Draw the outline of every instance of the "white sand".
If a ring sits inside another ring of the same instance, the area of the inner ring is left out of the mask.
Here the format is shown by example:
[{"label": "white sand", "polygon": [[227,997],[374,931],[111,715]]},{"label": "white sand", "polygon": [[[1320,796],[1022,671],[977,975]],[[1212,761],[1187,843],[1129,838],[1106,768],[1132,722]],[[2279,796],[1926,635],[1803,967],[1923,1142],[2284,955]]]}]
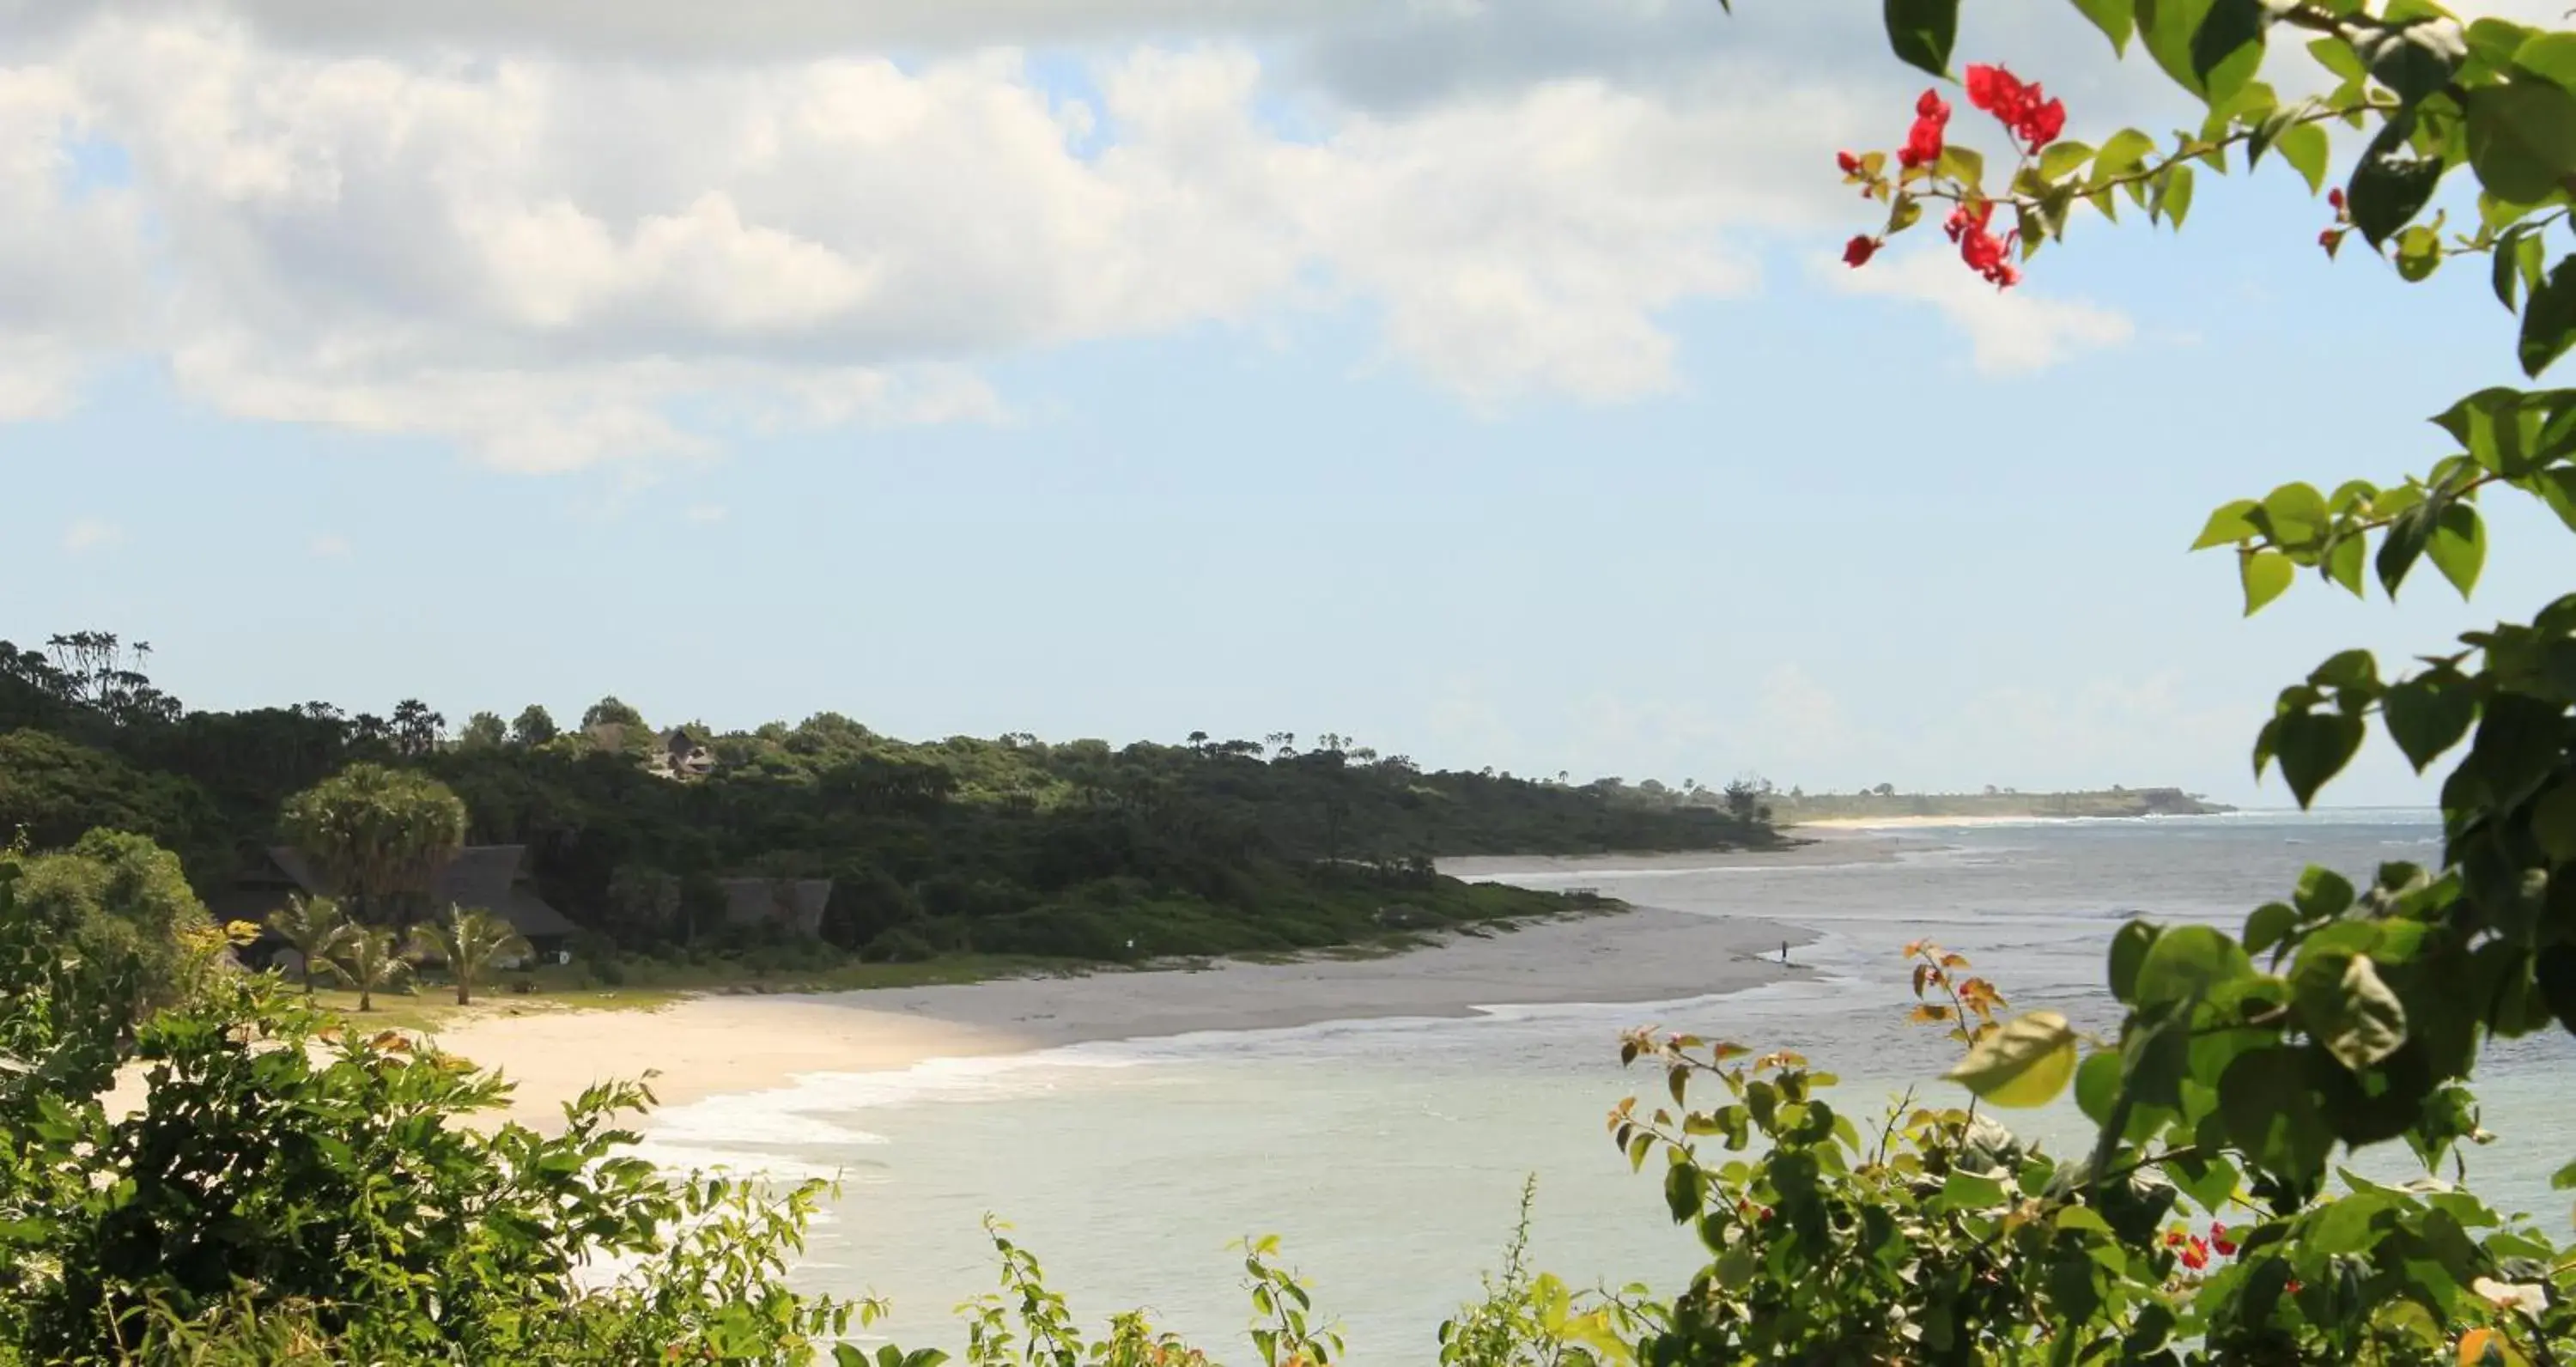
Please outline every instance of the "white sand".
[{"label": "white sand", "polygon": [[1243,962],[812,996],[698,997],[655,1011],[548,1011],[486,1016],[439,1033],[438,1046],[501,1072],[518,1086],[506,1118],[545,1128],[559,1122],[561,1104],[595,1081],[659,1073],[650,1085],[664,1104],[783,1086],[802,1073],[894,1070],[933,1058],[1009,1053],[1081,1042],[1292,1026],[1347,1019],[1466,1016],[1488,1006],[1663,1001],[1737,990],[1803,974],[1780,960],[1781,946],[1807,944],[1808,933],[1770,921],[1644,909],[1531,923],[1376,959],[1317,957],[1286,963]]},{"label": "white sand", "polygon": [[2043,816],[2036,814],[2019,815],[1903,816],[1830,818],[1799,822],[1789,829],[1796,833],[1859,832],[1932,828],[1958,828],[2028,824],[2035,821],[2122,820],[2132,818],[2110,817],[2092,818]]}]

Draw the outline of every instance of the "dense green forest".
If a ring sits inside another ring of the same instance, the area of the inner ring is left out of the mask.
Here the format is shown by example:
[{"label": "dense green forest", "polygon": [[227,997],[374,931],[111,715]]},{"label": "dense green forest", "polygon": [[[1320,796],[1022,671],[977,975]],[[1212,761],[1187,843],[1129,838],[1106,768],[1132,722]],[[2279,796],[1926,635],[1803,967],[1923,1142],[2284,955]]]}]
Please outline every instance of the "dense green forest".
[{"label": "dense green forest", "polygon": [[182,855],[191,880],[210,897],[279,840],[279,808],[292,795],[358,761],[418,769],[444,782],[466,802],[471,844],[524,844],[541,894],[608,944],[634,952],[694,941],[711,932],[715,877],[747,874],[835,880],[822,934],[837,949],[893,959],[967,952],[1102,959],[1294,949],[1557,907],[1558,899],[1441,878],[1430,861],[1449,855],[1729,848],[1777,840],[1760,816],[1668,802],[1610,779],[1587,787],[1484,772],[1430,772],[1337,735],[1220,741],[1197,733],[1176,744],[1045,743],[1025,734],[906,743],[834,714],[734,733],[693,725],[658,728],[612,697],[566,726],[535,706],[508,720],[481,712],[455,727],[425,703],[406,701],[384,718],[312,702],[233,712],[189,710],[148,677],[149,649],[105,633],[76,633],[31,650],[0,642],[0,830],[18,829],[35,849],[66,847],[95,827],[141,832]]}]

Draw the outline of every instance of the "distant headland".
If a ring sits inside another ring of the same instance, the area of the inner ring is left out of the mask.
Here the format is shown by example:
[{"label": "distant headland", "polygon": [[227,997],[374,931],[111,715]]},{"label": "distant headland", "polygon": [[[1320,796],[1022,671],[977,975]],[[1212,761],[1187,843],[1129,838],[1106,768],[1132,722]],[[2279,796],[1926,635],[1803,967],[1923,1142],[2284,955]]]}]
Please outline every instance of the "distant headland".
[{"label": "distant headland", "polygon": [[1762,798],[1777,825],[1849,824],[1893,820],[1986,820],[2156,817],[2218,814],[2236,810],[2176,787],[2112,787],[2103,791],[2029,792],[1990,787],[1976,793],[1905,793],[1883,784],[1877,788],[1854,793],[1771,792]]}]

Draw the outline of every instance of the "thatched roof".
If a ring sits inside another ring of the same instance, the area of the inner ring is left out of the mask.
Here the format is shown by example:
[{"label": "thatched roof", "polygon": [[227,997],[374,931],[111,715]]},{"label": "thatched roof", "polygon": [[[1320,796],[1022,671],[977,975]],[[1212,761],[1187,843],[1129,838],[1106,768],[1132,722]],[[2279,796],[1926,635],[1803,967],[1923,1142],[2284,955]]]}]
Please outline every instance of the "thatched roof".
[{"label": "thatched roof", "polygon": [[[522,877],[526,847],[519,845],[465,846],[433,876],[429,904],[442,911],[450,905],[487,909],[507,919],[520,934],[532,939],[559,938],[576,933],[579,927],[541,899]],[[333,895],[331,882],[297,849],[280,845],[267,851],[274,866],[294,887],[310,895]],[[245,884],[270,883],[273,887],[275,879],[245,879]],[[235,896],[246,899],[258,893],[254,886]],[[238,919],[261,920],[262,916],[246,916]]]},{"label": "thatched roof", "polygon": [[738,877],[719,880],[727,898],[727,920],[734,925],[778,924],[786,926],[804,937],[819,937],[822,918],[833,888],[833,879],[802,880]]}]

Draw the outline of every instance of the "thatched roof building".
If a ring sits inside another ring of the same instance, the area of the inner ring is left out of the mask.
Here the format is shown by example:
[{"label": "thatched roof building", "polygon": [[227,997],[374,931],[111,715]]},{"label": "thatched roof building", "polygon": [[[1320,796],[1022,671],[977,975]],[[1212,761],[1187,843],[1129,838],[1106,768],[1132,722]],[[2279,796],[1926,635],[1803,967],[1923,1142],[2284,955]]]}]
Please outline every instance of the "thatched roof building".
[{"label": "thatched roof building", "polygon": [[[486,909],[504,918],[541,953],[553,952],[581,929],[538,896],[525,871],[525,847],[520,845],[469,846],[459,851],[432,879],[428,906],[443,914],[450,905]],[[329,880],[298,850],[282,846],[266,850],[267,863],[243,875],[232,892],[213,899],[210,908],[221,920],[242,920],[264,925],[269,915],[283,906],[289,894],[335,895]]]}]

